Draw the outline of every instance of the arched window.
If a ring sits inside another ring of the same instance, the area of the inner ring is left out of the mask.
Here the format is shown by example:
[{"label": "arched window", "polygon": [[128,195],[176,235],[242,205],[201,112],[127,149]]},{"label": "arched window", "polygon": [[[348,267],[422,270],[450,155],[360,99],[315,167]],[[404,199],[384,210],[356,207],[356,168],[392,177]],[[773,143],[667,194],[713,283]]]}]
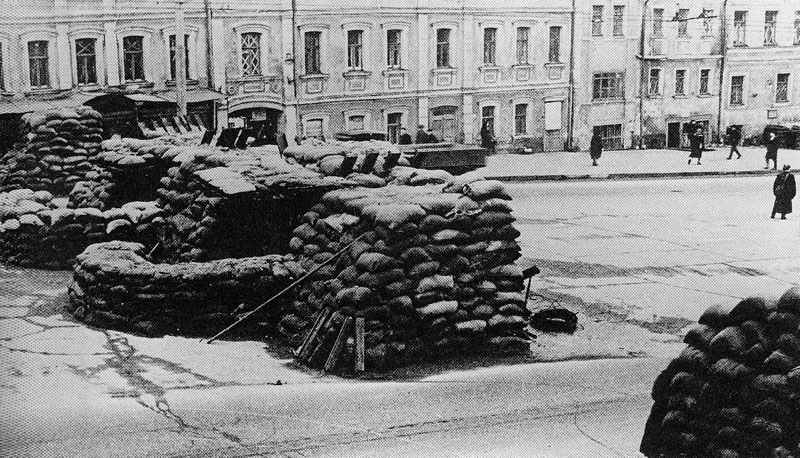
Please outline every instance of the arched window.
[{"label": "arched window", "polygon": [[242,76],[254,76],[261,75],[262,70],[261,69],[261,34],[257,32],[246,32],[241,35]]}]

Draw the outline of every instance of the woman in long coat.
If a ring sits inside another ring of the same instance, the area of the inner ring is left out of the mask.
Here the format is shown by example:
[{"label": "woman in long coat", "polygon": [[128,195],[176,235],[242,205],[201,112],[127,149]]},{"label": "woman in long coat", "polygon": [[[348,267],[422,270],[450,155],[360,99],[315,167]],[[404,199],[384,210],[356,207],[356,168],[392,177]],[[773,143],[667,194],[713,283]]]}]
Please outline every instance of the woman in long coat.
[{"label": "woman in long coat", "polygon": [[691,164],[692,157],[697,159],[697,165],[701,165],[700,161],[702,154],[702,144],[703,138],[701,130],[699,128],[690,134],[690,142],[691,150],[689,158],[687,164]]},{"label": "woman in long coat", "polygon": [[599,134],[595,132],[592,137],[590,143],[590,156],[592,160],[592,166],[598,166],[597,160],[601,157],[602,153],[602,139]]},{"label": "woman in long coat", "polygon": [[796,185],[794,176],[789,172],[790,166],[785,164],[781,173],[777,176],[773,185],[773,192],[775,196],[775,201],[770,218],[774,218],[776,213],[781,213],[781,219],[786,219],[786,214],[792,213],[792,200],[796,194]]}]

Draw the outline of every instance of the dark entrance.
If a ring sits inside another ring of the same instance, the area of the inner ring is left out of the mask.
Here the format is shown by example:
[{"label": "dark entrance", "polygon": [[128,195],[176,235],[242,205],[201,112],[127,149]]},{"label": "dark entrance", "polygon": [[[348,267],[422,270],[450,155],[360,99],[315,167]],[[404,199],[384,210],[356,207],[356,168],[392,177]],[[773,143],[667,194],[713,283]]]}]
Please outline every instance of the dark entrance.
[{"label": "dark entrance", "polygon": [[679,148],[681,145],[681,124],[678,122],[668,122],[667,137],[667,148]]},{"label": "dark entrance", "polygon": [[278,123],[282,112],[278,110],[266,108],[254,108],[233,111],[229,116],[231,118],[241,118],[243,121],[243,127],[251,131],[252,136],[256,138],[255,145],[272,144],[277,144],[276,138],[278,127]]}]

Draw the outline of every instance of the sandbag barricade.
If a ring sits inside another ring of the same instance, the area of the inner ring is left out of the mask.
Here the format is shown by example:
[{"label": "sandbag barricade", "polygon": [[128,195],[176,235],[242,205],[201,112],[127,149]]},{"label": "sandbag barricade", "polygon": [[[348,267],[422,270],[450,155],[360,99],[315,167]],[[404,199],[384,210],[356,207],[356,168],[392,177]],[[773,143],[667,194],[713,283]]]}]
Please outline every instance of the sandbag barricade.
[{"label": "sandbag barricade", "polygon": [[20,131],[25,139],[0,158],[0,166],[3,178],[0,182],[0,191],[23,189],[45,190],[58,195],[65,195],[69,193],[76,182],[83,180],[92,169],[92,160],[100,151],[100,144],[102,140],[102,114],[86,106],[74,107],[27,114],[22,117]]},{"label": "sandbag barricade", "polygon": [[[367,370],[377,370],[441,355],[497,352],[504,353],[527,353],[530,343],[526,330],[529,314],[524,304],[522,269],[514,263],[521,255],[508,196],[500,182],[483,180],[471,175],[434,177],[428,171],[400,168],[391,179],[399,183],[408,183],[418,177],[419,186],[393,185],[377,189],[362,188],[334,190],[324,195],[321,202],[304,215],[302,224],[295,228],[290,244],[306,269],[323,262],[352,241],[357,240],[338,261],[321,269],[299,292],[292,310],[280,322],[280,331],[294,345],[302,344],[322,310],[336,311],[328,329],[316,330],[323,344],[348,317],[365,319],[365,363]],[[348,338],[338,368],[343,372],[351,371],[355,357],[353,339]],[[320,367],[327,352],[317,349],[310,353],[310,366]]]},{"label": "sandbag barricade", "polygon": [[800,456],[800,314],[800,287],[795,287],[784,293],[777,303],[770,303],[760,298],[747,298],[731,308],[716,306],[705,311],[698,324],[687,333],[684,340],[688,347],[656,378],[652,391],[654,402],[641,444],[641,451],[649,457],[672,456],[770,457]]},{"label": "sandbag barricade", "polygon": [[[153,264],[146,257],[145,248],[142,244],[116,241],[90,245],[78,256],[74,269],[74,281],[69,288],[69,311],[77,318],[93,326],[132,331],[151,336],[169,334],[189,336],[209,336],[235,320],[239,314],[249,310],[306,272],[291,256],[273,255],[257,257],[218,260],[206,263]],[[271,332],[283,312],[279,303],[241,325],[232,335],[263,335]]]},{"label": "sandbag barricade", "polygon": [[130,202],[120,207],[102,211],[96,208],[68,208],[68,199],[64,197],[55,197],[48,191],[34,191],[30,189],[19,189],[0,194],[0,263],[30,267],[61,268],[70,267],[75,256],[91,243],[113,240],[137,240],[152,246],[156,241],[163,220],[162,211],[154,202]]},{"label": "sandbag barricade", "polygon": [[[301,164],[312,170],[327,176],[343,176],[365,187],[380,187],[386,185],[385,178],[396,165],[405,166],[409,165],[408,159],[403,157],[397,145],[384,141],[323,141],[315,139],[306,139],[299,145],[290,145],[284,153],[288,160]],[[354,160],[349,166],[345,166],[348,157]],[[343,172],[343,166],[348,168]]]}]

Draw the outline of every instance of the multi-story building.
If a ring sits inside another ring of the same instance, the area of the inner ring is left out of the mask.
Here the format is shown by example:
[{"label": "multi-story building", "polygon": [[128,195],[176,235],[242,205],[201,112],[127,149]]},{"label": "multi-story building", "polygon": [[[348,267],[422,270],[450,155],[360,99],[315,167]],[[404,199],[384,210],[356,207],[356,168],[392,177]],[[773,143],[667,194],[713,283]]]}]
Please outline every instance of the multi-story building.
[{"label": "multi-story building", "polygon": [[795,0],[764,0],[757,2],[738,0],[729,0],[726,5],[727,15],[727,45],[721,117],[723,128],[729,125],[743,125],[745,136],[760,135],[766,124],[800,125],[800,4]]},{"label": "multi-story building", "polygon": [[[337,0],[255,1],[185,0],[187,69],[190,105],[216,101],[216,113],[221,124],[242,124],[272,132],[282,122],[288,135],[330,137],[339,131],[381,131],[394,141],[403,127],[413,133],[418,124],[431,127],[441,139],[474,142],[482,126],[487,125],[501,142],[519,141],[540,150],[562,150],[566,138],[570,57],[570,1],[532,2],[516,0],[490,5],[478,0],[426,0],[382,1],[345,6]],[[0,19],[0,57],[2,61],[0,113],[13,113],[43,106],[82,102],[94,92],[120,87],[134,88],[169,101],[175,101],[175,1],[158,0],[8,0],[18,5]],[[138,104],[147,98],[135,97]]]}]

